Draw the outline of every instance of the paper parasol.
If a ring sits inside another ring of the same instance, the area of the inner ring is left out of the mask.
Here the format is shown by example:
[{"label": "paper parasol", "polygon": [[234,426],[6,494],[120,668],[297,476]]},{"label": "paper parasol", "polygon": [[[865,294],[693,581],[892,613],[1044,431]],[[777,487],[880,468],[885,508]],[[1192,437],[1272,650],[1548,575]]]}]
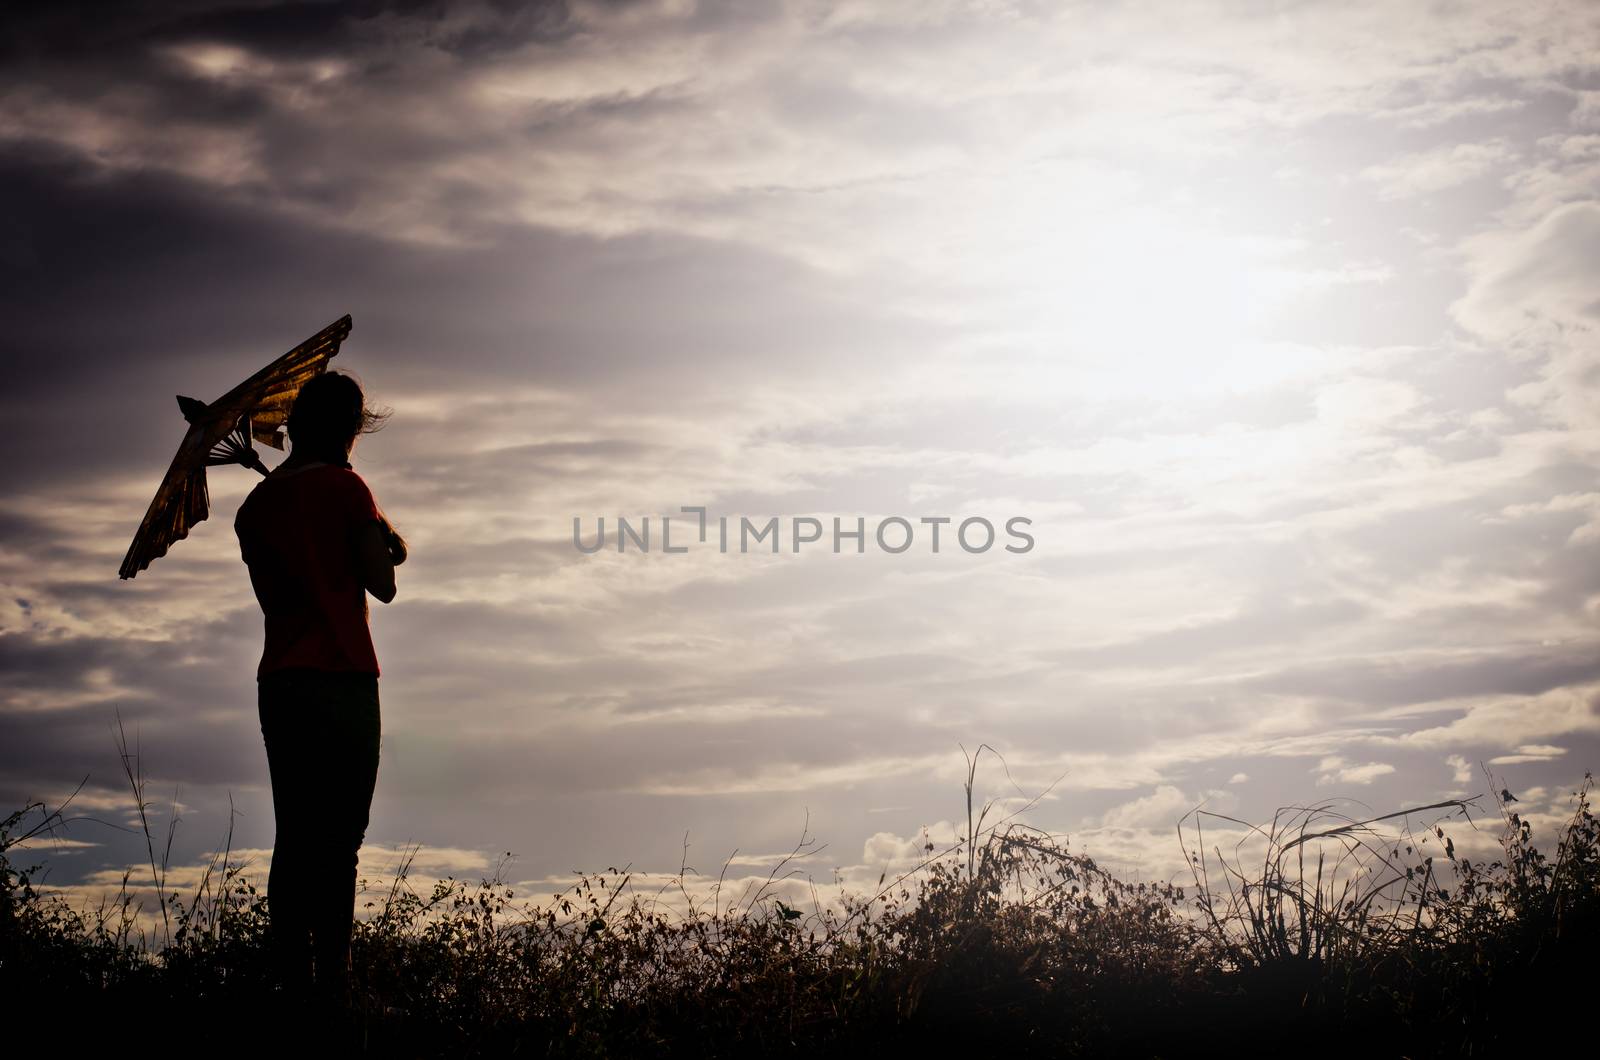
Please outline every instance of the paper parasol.
[{"label": "paper parasol", "polygon": [[179,407],[190,426],[133,539],[119,571],[121,579],[133,578],[209,515],[206,467],[234,462],[268,474],[252,444],[253,439],[282,450],[285,423],[301,385],[324,371],[353,327],[348,314],[283,355],[209,405],[192,397],[177,396]]}]

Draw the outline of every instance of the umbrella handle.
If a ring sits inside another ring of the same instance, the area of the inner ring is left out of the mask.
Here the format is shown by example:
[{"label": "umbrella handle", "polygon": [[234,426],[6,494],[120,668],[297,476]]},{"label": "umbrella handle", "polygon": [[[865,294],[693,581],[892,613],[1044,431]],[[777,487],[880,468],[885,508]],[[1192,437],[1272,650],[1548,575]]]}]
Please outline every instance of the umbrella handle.
[{"label": "umbrella handle", "polygon": [[235,456],[235,460],[243,466],[256,470],[264,477],[269,476],[270,470],[261,459],[258,451],[251,447],[242,447]]},{"label": "umbrella handle", "polygon": [[251,443],[252,433],[250,415],[241,417],[231,433],[214,444],[204,463],[213,466],[221,464],[234,463],[256,470],[265,478],[271,471],[261,460],[258,452]]}]

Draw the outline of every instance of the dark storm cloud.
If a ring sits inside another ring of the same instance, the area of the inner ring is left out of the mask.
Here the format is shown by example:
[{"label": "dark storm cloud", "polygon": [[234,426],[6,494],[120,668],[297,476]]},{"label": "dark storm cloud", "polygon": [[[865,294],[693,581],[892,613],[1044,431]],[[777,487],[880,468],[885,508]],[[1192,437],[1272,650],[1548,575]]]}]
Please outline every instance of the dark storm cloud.
[{"label": "dark storm cloud", "polygon": [[373,343],[413,361],[441,354],[469,354],[473,369],[548,369],[558,381],[671,363],[686,355],[726,361],[749,357],[780,370],[790,355],[854,335],[856,349],[888,336],[892,316],[850,300],[849,289],[769,254],[684,238],[644,236],[603,241],[537,230],[507,230],[497,244],[481,248],[410,246],[265,214],[184,180],[158,174],[109,176],[63,159],[20,161],[12,157],[0,172],[0,193],[21,207],[11,216],[12,253],[22,259],[8,277],[0,305],[17,324],[5,338],[23,385],[134,360],[124,371],[148,371],[154,355],[188,358],[285,329],[285,318],[319,320],[338,304],[368,306]]},{"label": "dark storm cloud", "polygon": [[[19,511],[0,508],[0,539],[19,552],[35,557],[35,562],[69,564],[90,559],[95,553],[78,546],[61,534],[60,528],[52,525],[50,520]],[[20,443],[23,439],[17,438],[12,444]]]},{"label": "dark storm cloud", "polygon": [[225,784],[256,775],[254,689],[247,676],[257,649],[259,614],[240,611],[197,626],[187,641],[161,641],[87,636],[65,637],[14,631],[0,632],[0,671],[6,675],[6,693],[0,704],[0,797],[9,803],[59,789],[64,780],[92,774],[98,784],[115,783],[115,732],[118,716],[131,740],[136,734],[159,766],[151,774],[162,781],[175,777],[197,784]]},{"label": "dark storm cloud", "polygon": [[[529,99],[482,83],[482,78],[549,66],[560,75],[560,45],[578,32],[564,4],[438,4],[199,5],[177,10],[161,5],[134,8],[82,34],[76,12],[33,19],[21,29],[15,60],[0,72],[0,99],[12,112],[9,141],[59,143],[108,171],[183,173],[260,209],[315,215],[325,225],[438,241],[485,240],[525,220],[515,206],[523,191],[562,179],[556,156],[570,147],[594,160],[608,135],[635,139],[670,121],[676,107],[655,87]],[[725,32],[740,20],[704,4],[674,29],[692,38],[715,27]],[[589,19],[623,18],[635,4],[587,4]],[[598,34],[592,24],[582,30],[591,46]],[[595,190],[594,206],[604,206],[605,192]]]},{"label": "dark storm cloud", "polygon": [[[488,375],[536,375],[549,386],[670,389],[683,363],[779,376],[819,357],[907,355],[917,347],[906,320],[776,253],[663,234],[597,239],[525,225],[502,215],[506,188],[454,182],[435,165],[441,157],[474,158],[495,133],[474,123],[477,104],[457,100],[461,121],[422,117],[416,104],[456,97],[465,68],[521,46],[557,43],[572,31],[563,4],[152,5],[121,7],[93,20],[73,6],[19,14],[0,88],[19,118],[64,104],[75,108],[29,132],[13,130],[0,161],[0,193],[7,202],[0,308],[9,322],[0,347],[13,375],[2,406],[25,448],[10,470],[19,486],[64,467],[124,471],[123,460],[149,461],[163,447],[144,426],[176,388],[208,399],[267,357],[347,310],[358,322],[351,350],[381,355],[386,379],[437,388],[481,386]],[[202,75],[173,57],[174,45],[231,46],[280,66],[332,55],[344,66],[300,103],[278,98],[272,77]],[[423,198],[397,220],[437,224],[467,239],[466,246],[419,242],[381,224],[346,224],[353,213],[414,192]],[[243,176],[210,180],[185,166],[217,152],[246,166]],[[98,426],[87,435],[61,414],[70,398],[77,420]],[[686,25],[710,26],[727,20],[707,9]],[[96,435],[138,441],[112,449],[95,443]],[[582,128],[581,106],[564,106],[566,120]],[[544,128],[527,132],[553,145],[561,134]],[[94,146],[108,128],[123,146]],[[86,376],[100,385],[86,395],[77,383]]]},{"label": "dark storm cloud", "polygon": [[141,702],[131,697],[113,707],[105,703],[56,708],[48,711],[0,714],[0,801],[11,808],[89,775],[97,785],[117,785],[117,718],[119,713],[131,745],[135,736],[140,740],[153,781],[225,786],[260,781],[259,727],[253,702],[241,702],[225,713],[202,714],[186,708],[193,702],[172,697],[156,702]]},{"label": "dark storm cloud", "polygon": [[[639,235],[604,241],[535,229],[509,230],[491,246],[462,248],[405,244],[272,216],[175,177],[152,173],[113,177],[37,153],[0,162],[0,194],[20,206],[10,222],[14,258],[0,287],[0,311],[11,323],[0,344],[14,375],[0,403],[19,447],[3,474],[17,488],[62,473],[150,471],[182,433],[171,393],[191,393],[209,400],[316,328],[348,310],[357,323],[345,357],[395,385],[486,392],[497,378],[538,378],[542,385],[605,393],[612,399],[691,393],[698,373],[716,368],[732,379],[776,378],[844,366],[867,353],[877,362],[917,352],[919,328],[853,294],[848,286],[771,254],[684,237]],[[468,484],[496,473],[492,460],[440,453],[419,464],[417,475]],[[535,449],[498,454],[524,468],[541,457]]]},{"label": "dark storm cloud", "polygon": [[108,638],[80,637],[44,640],[22,632],[8,632],[0,636],[0,668],[4,669],[9,687],[7,708],[13,713],[20,712],[19,694],[46,690],[69,695],[82,694],[89,690],[87,675],[96,668],[123,666],[135,658],[157,667],[177,654],[174,646],[159,642],[154,643]]},{"label": "dark storm cloud", "polygon": [[448,0],[360,0],[279,4],[221,3],[210,0],[185,0],[105,5],[63,0],[57,3],[24,5],[7,16],[7,33],[0,57],[18,61],[75,63],[136,52],[141,45],[182,41],[240,43],[273,56],[293,58],[319,54],[345,54],[365,39],[360,29],[376,20],[393,20],[411,24],[435,46],[468,57],[491,54],[532,41],[559,42],[569,34],[568,5],[560,0],[523,0],[468,5]]},{"label": "dark storm cloud", "polygon": [[[21,631],[0,631],[0,663],[7,675],[10,696],[7,706],[17,713],[18,693],[42,691],[72,695],[87,694],[95,688],[117,688],[123,684],[150,687],[157,682],[203,707],[207,702],[206,694],[216,692],[225,673],[232,682],[230,667],[237,665],[239,655],[251,653],[260,630],[260,614],[253,608],[234,610],[213,620],[191,623],[183,640],[158,640],[127,637],[68,636]],[[110,679],[90,684],[91,676],[97,670],[109,671]],[[136,691],[130,694],[139,699],[146,693]]]}]

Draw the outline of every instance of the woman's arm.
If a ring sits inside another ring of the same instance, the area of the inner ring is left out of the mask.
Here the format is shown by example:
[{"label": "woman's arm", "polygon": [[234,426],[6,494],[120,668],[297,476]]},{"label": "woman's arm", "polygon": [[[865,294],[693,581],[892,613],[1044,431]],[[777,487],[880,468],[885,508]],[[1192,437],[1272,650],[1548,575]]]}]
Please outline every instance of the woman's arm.
[{"label": "woman's arm", "polygon": [[385,604],[391,602],[396,595],[395,564],[390,550],[389,537],[391,532],[386,523],[376,520],[370,520],[362,525],[357,535],[356,548],[357,573],[363,588]]}]

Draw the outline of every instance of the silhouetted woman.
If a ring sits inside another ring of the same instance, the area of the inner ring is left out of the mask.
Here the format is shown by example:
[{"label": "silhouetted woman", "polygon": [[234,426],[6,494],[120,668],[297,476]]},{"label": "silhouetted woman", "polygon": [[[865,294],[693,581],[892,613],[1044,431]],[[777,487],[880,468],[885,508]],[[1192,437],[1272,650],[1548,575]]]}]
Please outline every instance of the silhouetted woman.
[{"label": "silhouetted woman", "polygon": [[265,621],[265,645],[257,673],[259,713],[271,778],[277,832],[267,889],[273,942],[286,987],[297,992],[315,985],[317,992],[335,1001],[348,998],[349,956],[358,852],[367,826],[380,754],[379,669],[369,629],[366,593],[387,604],[396,594],[394,567],[405,560],[406,548],[347,459],[358,435],[380,426],[383,417],[367,408],[359,383],[347,375],[328,371],[303,385],[287,422],[291,455],[254,488],[239,509],[234,526]]}]

